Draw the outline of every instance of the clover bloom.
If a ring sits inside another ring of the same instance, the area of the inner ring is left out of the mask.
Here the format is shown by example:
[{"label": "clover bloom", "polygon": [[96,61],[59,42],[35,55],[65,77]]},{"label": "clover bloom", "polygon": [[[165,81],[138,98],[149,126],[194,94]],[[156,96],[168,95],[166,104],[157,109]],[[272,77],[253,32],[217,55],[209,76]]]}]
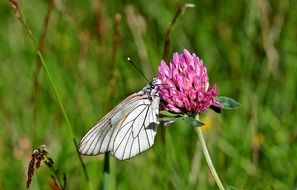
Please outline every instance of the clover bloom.
[{"label": "clover bloom", "polygon": [[191,115],[196,115],[202,112],[207,110],[210,106],[221,107],[221,104],[217,101],[215,99],[217,95],[216,86],[209,87],[209,81],[206,68],[203,64],[202,60],[193,53],[192,56],[185,48],[183,54],[174,53],[168,66],[163,59],[158,69],[158,77],[161,81],[161,85],[159,87],[159,93],[161,100],[161,108],[175,113],[183,113]]}]

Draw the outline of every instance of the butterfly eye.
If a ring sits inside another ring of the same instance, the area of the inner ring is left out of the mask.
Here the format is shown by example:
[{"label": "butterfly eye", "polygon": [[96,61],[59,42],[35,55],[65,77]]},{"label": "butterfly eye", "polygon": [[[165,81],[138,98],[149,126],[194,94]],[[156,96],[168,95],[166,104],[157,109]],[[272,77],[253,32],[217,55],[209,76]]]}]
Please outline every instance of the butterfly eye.
[{"label": "butterfly eye", "polygon": [[156,87],[154,86],[156,85],[152,84],[150,89],[152,90]]}]

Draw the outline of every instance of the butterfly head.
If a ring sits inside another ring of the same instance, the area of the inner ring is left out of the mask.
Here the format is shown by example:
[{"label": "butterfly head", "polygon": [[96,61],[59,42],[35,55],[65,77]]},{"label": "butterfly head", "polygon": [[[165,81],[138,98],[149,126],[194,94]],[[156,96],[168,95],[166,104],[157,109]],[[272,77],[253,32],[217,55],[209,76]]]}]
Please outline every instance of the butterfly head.
[{"label": "butterfly head", "polygon": [[143,90],[144,94],[151,95],[149,96],[153,96],[157,95],[158,91],[158,90],[157,86],[161,84],[161,83],[160,79],[156,78],[153,78],[151,82],[149,82],[149,83],[146,87],[145,86]]}]

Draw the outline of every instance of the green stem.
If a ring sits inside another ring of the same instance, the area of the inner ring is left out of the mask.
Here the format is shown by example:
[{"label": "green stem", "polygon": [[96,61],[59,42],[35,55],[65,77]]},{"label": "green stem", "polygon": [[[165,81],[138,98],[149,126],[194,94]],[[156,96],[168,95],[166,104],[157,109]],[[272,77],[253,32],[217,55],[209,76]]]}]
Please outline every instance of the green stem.
[{"label": "green stem", "polygon": [[[47,76],[54,91],[54,93],[58,101],[60,107],[65,118],[67,125],[68,130],[71,136],[74,143],[75,148],[77,149],[76,141],[72,130],[71,124],[67,115],[56,87],[51,76],[46,63],[45,63],[44,59],[40,50],[40,48],[37,48],[36,52],[45,70]],[[33,37],[31,29],[28,27],[27,23],[26,23],[20,8],[17,1],[15,0],[10,0],[11,5],[15,12],[15,14],[17,18],[20,22],[26,31],[28,35],[34,46],[35,47],[37,46],[35,41]],[[81,159],[80,160],[80,162],[84,170],[85,175],[88,186],[89,190],[90,189],[90,185],[84,165]],[[80,154],[78,152],[78,157],[80,158]]]},{"label": "green stem", "polygon": [[54,91],[55,97],[56,95],[57,100],[62,112],[64,117],[66,121],[67,127],[71,137],[73,138],[71,139],[75,139],[74,136],[70,122],[70,121],[63,105],[57,89],[55,85],[54,84],[53,80],[51,76],[47,66],[41,53],[38,49],[37,51],[37,55],[38,53],[39,59],[40,59],[45,70],[46,74],[48,77],[50,83]]},{"label": "green stem", "polygon": [[201,147],[202,147],[203,153],[209,168],[216,183],[220,190],[225,190],[225,189],[221,181],[220,180],[218,175],[213,164],[207,148],[204,138],[203,133],[201,127],[197,127],[198,136]]},{"label": "green stem", "polygon": [[[57,99],[59,105],[62,111],[64,118],[65,118],[68,131],[73,141],[75,148],[77,149],[76,139],[75,139],[71,124],[68,116],[63,105],[57,89],[54,83],[51,75],[48,69],[47,64],[46,64],[42,55],[40,51],[38,50],[37,49],[37,54],[43,66],[50,83],[54,91],[54,93]],[[85,173],[85,178],[87,182],[88,186],[88,189],[90,189],[90,185],[86,169],[85,170],[84,164],[80,158],[79,152],[77,152],[78,157],[83,169],[84,175]]]},{"label": "green stem", "polygon": [[104,178],[103,186],[103,190],[108,190],[109,188],[109,180],[110,170],[110,166],[109,162],[110,160],[109,153],[105,153],[104,156],[104,166],[103,170]]}]

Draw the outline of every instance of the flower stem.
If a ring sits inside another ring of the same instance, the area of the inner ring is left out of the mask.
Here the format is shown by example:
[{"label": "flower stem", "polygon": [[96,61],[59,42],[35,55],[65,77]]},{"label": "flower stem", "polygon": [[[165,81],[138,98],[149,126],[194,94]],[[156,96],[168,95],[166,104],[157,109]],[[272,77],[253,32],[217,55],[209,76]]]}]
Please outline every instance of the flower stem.
[{"label": "flower stem", "polygon": [[201,127],[197,127],[198,136],[201,147],[202,147],[203,153],[209,168],[216,183],[220,190],[225,190],[225,189],[221,181],[220,180],[218,175],[213,164],[207,148],[204,138],[203,133]]}]

